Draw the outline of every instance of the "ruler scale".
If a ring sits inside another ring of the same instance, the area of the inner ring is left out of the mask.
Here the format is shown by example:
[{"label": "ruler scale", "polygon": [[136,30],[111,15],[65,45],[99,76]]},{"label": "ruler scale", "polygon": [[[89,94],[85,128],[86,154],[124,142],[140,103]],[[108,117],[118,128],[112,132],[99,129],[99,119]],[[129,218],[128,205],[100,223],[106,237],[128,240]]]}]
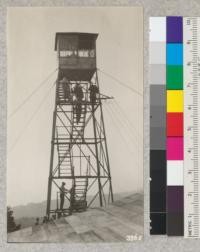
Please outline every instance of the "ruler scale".
[{"label": "ruler scale", "polygon": [[185,212],[184,217],[184,236],[187,238],[200,238],[200,166],[200,117],[199,119],[200,114],[199,109],[200,111],[200,18],[194,17],[185,17],[184,20],[184,85],[185,92],[184,95],[184,112],[184,133],[185,137],[184,150],[184,203],[185,201],[184,208]]}]

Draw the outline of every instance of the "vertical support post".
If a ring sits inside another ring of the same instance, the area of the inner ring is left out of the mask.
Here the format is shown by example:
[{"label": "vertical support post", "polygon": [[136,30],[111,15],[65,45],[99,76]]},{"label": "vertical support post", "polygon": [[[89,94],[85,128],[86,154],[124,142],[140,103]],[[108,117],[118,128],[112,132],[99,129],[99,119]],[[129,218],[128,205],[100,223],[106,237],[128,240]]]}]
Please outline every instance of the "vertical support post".
[{"label": "vertical support post", "polygon": [[57,211],[59,209],[58,200],[58,191],[57,193],[57,202],[56,200],[57,204]]},{"label": "vertical support post", "polygon": [[[105,130],[105,126],[104,122],[103,113],[101,100],[100,99],[100,104],[101,118],[103,130],[105,141],[105,147],[106,153],[107,165],[108,163],[107,168],[109,176],[110,191],[111,199],[112,203],[114,200],[113,193],[112,184],[110,170],[110,165],[108,153],[107,142],[106,134]],[[97,70],[96,71],[96,80],[98,88],[99,88],[99,84]]]},{"label": "vertical support post", "polygon": [[52,130],[51,147],[50,164],[49,176],[48,181],[48,185],[47,202],[46,214],[48,217],[49,220],[51,204],[51,199],[52,183],[52,177],[53,165],[54,149],[54,141],[55,135],[56,121],[56,117],[57,101],[57,90],[58,82],[56,82],[56,91],[55,104],[55,108],[53,114],[53,123]]},{"label": "vertical support post", "polygon": [[82,171],[81,160],[82,156],[81,158],[81,144],[80,146],[80,175],[82,175]]},{"label": "vertical support post", "polygon": [[94,130],[95,144],[96,160],[97,168],[98,184],[99,190],[99,194],[100,206],[103,206],[102,195],[102,191],[101,180],[100,175],[101,177],[100,170],[99,160],[98,153],[97,139],[96,126],[96,122],[94,112],[94,106],[92,103],[92,109],[93,125]]}]

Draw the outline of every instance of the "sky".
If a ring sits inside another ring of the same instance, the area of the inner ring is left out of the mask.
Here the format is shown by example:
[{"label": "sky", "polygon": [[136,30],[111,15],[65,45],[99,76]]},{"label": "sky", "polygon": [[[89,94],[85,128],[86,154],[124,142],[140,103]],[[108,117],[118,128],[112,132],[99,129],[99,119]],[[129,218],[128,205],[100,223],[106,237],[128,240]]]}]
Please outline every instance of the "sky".
[{"label": "sky", "polygon": [[[141,7],[70,7],[60,8],[51,7],[47,8],[29,7],[9,7],[7,19],[8,85],[8,113],[7,198],[7,204],[13,206],[25,204],[32,202],[40,202],[46,200],[47,194],[47,185],[49,169],[52,122],[55,94],[55,89],[51,87],[56,79],[57,57],[54,50],[55,32],[85,32],[98,33],[97,44],[97,67],[131,88],[127,88],[115,80],[99,72],[100,92],[114,97],[114,101],[107,102],[103,107],[114,193],[127,192],[143,192],[143,98],[131,89],[143,94],[143,13]],[[40,85],[40,89],[28,100],[27,98]],[[27,100],[15,113],[12,112],[23,102]],[[45,84],[41,84],[49,75],[51,76]]]}]

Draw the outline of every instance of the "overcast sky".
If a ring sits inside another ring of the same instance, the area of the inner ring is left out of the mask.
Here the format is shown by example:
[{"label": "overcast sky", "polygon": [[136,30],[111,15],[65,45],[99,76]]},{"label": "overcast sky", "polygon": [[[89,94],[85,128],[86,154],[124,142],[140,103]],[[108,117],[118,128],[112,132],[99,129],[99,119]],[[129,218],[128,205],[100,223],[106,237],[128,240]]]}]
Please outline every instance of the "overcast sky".
[{"label": "overcast sky", "polygon": [[[72,7],[64,8],[26,8],[9,8],[8,13],[7,47],[8,51],[8,116],[12,113],[19,104],[51,73],[57,68],[57,60],[54,45],[56,32],[83,32],[100,33],[97,42],[97,67],[108,73],[142,94],[143,90],[143,17],[142,8],[138,7],[119,7],[111,8],[103,7],[95,8],[91,7],[87,8],[82,7],[76,8]],[[49,168],[52,119],[54,104],[55,89],[51,89],[50,93],[42,104],[42,102],[57,76],[55,72],[48,82],[36,93],[29,100],[19,111],[8,119],[8,157],[7,180],[7,201],[10,206],[46,200]],[[143,145],[142,133],[143,127],[143,101],[141,96],[122,86],[110,78],[100,73],[99,77],[101,93],[113,96],[129,120],[124,121],[124,116],[117,111],[114,101],[104,105],[104,113],[113,185],[114,193],[131,191],[138,192],[143,190],[143,159],[142,155]],[[34,113],[35,115],[31,123],[30,119]]]}]

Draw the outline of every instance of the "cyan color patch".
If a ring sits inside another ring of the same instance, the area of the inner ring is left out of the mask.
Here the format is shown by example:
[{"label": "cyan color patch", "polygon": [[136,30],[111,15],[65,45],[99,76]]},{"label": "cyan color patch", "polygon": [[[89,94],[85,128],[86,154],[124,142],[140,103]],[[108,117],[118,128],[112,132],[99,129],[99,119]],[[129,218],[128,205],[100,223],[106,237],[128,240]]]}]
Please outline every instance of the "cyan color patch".
[{"label": "cyan color patch", "polygon": [[175,43],[171,43],[167,44],[167,65],[183,65],[183,44]]}]

